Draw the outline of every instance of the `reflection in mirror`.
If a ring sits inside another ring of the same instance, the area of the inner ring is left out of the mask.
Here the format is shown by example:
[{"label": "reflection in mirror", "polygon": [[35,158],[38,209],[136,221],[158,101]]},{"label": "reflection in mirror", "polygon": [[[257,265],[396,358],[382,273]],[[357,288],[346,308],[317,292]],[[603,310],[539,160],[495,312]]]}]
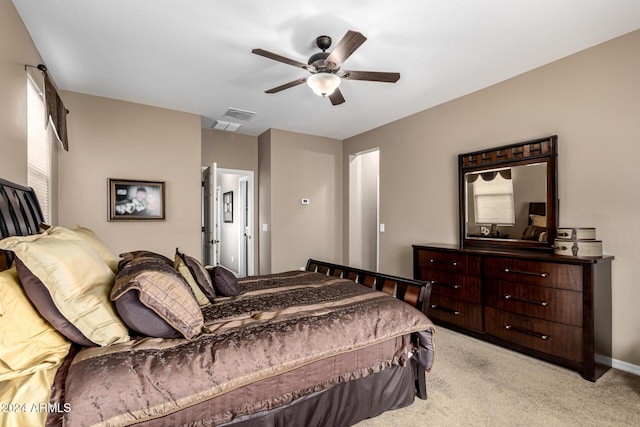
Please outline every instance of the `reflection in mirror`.
[{"label": "reflection in mirror", "polygon": [[460,247],[465,248],[477,248],[499,250],[515,250],[523,249],[553,252],[553,243],[558,222],[557,173],[557,135],[458,155],[459,213]]},{"label": "reflection in mirror", "polygon": [[536,163],[471,172],[465,173],[466,205],[466,221],[467,238],[485,239],[490,238],[498,239],[527,240],[543,242],[547,242],[546,217],[547,183],[547,162]]}]

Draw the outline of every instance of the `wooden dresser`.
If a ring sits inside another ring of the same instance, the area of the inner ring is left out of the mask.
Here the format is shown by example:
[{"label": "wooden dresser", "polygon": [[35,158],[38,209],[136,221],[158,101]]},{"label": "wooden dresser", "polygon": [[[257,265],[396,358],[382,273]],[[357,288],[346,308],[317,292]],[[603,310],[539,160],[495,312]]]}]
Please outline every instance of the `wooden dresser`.
[{"label": "wooden dresser", "polygon": [[537,251],[510,251],[471,249],[460,249],[455,245],[426,244],[413,246],[414,279],[432,281],[432,291],[428,314],[433,321],[461,332],[579,371],[586,380],[594,381],[609,368],[606,364],[610,363],[612,322],[611,301],[611,256],[593,259],[559,256]]}]

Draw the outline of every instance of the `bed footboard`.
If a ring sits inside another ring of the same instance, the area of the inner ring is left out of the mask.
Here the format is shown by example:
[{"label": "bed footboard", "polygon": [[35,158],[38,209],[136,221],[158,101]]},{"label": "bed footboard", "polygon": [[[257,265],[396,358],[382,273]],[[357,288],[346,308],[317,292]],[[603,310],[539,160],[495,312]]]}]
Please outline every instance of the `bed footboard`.
[{"label": "bed footboard", "polygon": [[[309,258],[305,270],[342,278],[347,278],[370,288],[384,292],[401,300],[421,311],[426,315],[429,304],[432,286],[432,282],[409,279],[332,263],[316,260]],[[427,399],[426,372],[424,368],[414,361],[412,362],[416,378],[415,384],[417,396],[421,399]]]}]

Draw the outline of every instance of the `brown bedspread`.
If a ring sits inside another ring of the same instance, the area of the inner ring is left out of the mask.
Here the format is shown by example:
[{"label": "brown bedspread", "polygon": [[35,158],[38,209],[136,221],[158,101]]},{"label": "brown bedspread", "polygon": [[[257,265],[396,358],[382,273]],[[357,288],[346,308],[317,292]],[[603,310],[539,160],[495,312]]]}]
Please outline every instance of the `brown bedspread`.
[{"label": "brown bedspread", "polygon": [[63,415],[66,426],[121,426],[153,420],[203,403],[251,384],[356,350],[369,348],[390,340],[402,343],[395,346],[395,354],[388,356],[387,364],[405,365],[409,352],[419,351],[431,353],[421,359],[429,370],[433,354],[431,343],[420,350],[406,338],[409,334],[432,330],[432,323],[425,315],[399,300],[351,281],[315,273],[296,271],[279,274],[249,278],[240,281],[241,294],[236,297],[219,299],[213,304],[203,308],[207,331],[195,340],[142,338],[108,347],[83,349],[75,357],[69,368],[65,386],[65,398],[71,410]]}]

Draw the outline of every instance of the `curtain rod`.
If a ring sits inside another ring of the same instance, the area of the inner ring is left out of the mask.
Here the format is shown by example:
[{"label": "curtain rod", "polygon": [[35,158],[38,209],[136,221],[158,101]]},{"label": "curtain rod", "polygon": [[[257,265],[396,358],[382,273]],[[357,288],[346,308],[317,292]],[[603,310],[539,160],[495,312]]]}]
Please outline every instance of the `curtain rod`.
[{"label": "curtain rod", "polygon": [[36,68],[42,72],[45,73],[47,72],[47,67],[43,64],[39,64],[36,66],[31,65],[27,64],[25,64],[25,71],[27,67],[34,68]]}]

